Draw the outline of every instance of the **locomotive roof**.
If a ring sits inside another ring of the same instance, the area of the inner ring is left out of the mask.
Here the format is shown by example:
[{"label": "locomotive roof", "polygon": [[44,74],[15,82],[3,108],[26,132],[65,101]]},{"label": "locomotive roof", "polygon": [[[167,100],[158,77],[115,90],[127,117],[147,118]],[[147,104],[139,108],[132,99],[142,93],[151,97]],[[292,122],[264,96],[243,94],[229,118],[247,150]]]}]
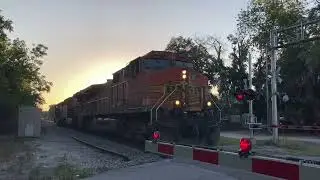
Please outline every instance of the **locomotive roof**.
[{"label": "locomotive roof", "polygon": [[72,99],[72,97],[70,97],[66,99],[62,102],[63,104],[66,103],[70,102]]},{"label": "locomotive roof", "polygon": [[160,59],[177,60],[186,62],[190,62],[190,60],[185,56],[180,53],[173,52],[167,51],[152,51],[150,52],[145,55],[141,57],[138,58],[145,59]]},{"label": "locomotive roof", "polygon": [[[140,56],[137,58],[129,62],[130,65],[133,61],[140,59],[150,60],[153,59],[159,59],[176,60],[186,62],[193,62],[190,59],[180,53],[173,52],[167,51],[150,51],[150,52],[144,55],[145,56]],[[125,67],[113,73],[114,74],[120,72],[125,69]]]},{"label": "locomotive roof", "polygon": [[81,90],[75,94],[73,95],[76,97],[89,94],[92,93],[93,93],[100,90],[105,84],[105,83],[101,84],[95,84],[88,87],[82,90]]}]

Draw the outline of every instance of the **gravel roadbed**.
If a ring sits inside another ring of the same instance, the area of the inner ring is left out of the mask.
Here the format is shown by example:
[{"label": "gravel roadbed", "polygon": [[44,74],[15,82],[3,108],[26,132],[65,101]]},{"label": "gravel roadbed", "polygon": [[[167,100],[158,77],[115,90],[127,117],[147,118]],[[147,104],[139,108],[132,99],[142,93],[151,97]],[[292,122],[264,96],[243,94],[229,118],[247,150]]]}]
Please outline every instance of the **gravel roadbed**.
[{"label": "gravel roadbed", "polygon": [[[18,180],[31,179],[79,179],[91,176],[111,169],[122,168],[157,161],[161,159],[159,156],[143,152],[142,150],[137,149],[112,141],[92,135],[86,134],[70,129],[57,127],[52,123],[44,121],[42,124],[42,133],[40,138],[30,139],[25,139],[18,141],[25,147],[24,150],[15,152],[13,156],[10,160],[2,160],[0,168],[0,179],[13,179]],[[77,137],[100,146],[120,153],[129,157],[131,161],[125,161],[121,157],[99,151],[91,147],[89,147],[73,139],[72,137]]]}]

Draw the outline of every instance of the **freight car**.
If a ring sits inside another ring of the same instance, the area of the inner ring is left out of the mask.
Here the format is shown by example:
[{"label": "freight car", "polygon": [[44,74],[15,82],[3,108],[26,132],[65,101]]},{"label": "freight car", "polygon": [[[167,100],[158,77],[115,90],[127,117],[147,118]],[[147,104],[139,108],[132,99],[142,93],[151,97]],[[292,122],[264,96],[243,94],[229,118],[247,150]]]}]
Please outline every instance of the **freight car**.
[{"label": "freight car", "polygon": [[84,130],[96,131],[101,130],[112,131],[129,136],[139,136],[144,138],[148,138],[154,130],[159,130],[162,138],[173,140],[178,140],[183,136],[192,135],[207,132],[208,128],[214,126],[219,118],[215,118],[212,109],[213,102],[208,84],[208,78],[202,74],[194,70],[192,61],[189,59],[179,54],[165,51],[151,51],[145,55],[132,60],[127,66],[114,73],[112,79],[103,84],[96,84],[78,92],[71,97],[60,103],[51,107],[56,109],[55,117],[57,125],[67,125]]}]

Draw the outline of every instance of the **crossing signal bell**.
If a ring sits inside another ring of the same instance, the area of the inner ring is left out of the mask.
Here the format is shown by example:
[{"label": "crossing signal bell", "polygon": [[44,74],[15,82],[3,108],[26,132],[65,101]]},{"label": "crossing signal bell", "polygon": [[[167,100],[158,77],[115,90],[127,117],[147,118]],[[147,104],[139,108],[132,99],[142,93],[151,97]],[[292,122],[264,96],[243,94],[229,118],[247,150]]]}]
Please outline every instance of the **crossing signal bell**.
[{"label": "crossing signal bell", "polygon": [[248,138],[242,138],[240,141],[240,148],[239,153],[238,151],[240,157],[244,157],[247,158],[250,154],[252,148],[252,144],[250,139]]}]

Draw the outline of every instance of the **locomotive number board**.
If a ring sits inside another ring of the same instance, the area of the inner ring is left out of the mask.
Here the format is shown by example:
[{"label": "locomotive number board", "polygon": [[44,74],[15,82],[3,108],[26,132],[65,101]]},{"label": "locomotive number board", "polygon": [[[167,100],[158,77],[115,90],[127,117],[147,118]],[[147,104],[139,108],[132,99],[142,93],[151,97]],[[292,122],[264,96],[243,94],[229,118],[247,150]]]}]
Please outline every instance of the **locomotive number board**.
[{"label": "locomotive number board", "polygon": [[166,93],[170,93],[174,91],[175,87],[177,87],[176,91],[181,91],[185,90],[184,91],[188,89],[188,90],[193,89],[195,89],[195,87],[185,84],[186,85],[180,84],[176,85],[166,85],[165,87]]}]

